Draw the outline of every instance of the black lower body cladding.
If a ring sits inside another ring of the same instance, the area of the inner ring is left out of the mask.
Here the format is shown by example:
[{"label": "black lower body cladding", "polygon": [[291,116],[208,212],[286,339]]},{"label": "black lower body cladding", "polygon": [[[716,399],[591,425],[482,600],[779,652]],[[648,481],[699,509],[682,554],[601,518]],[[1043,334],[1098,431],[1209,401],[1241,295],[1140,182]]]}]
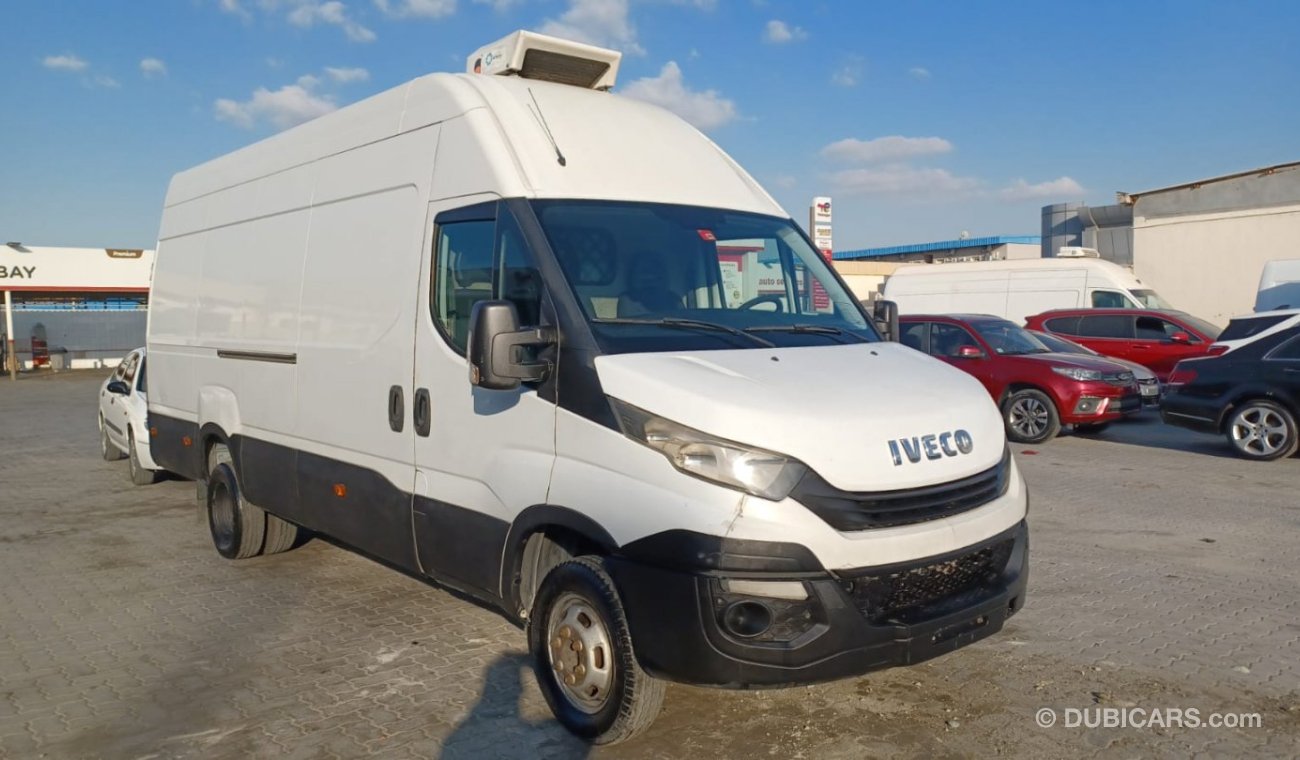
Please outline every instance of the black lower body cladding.
[{"label": "black lower body cladding", "polygon": [[[1024,520],[1010,530],[955,553],[894,566],[839,573],[805,572],[732,573],[702,568],[693,571],[666,568],[622,557],[611,558],[607,563],[623,597],[640,664],[648,673],[679,682],[734,688],[771,687],[829,681],[896,666],[911,665],[936,657],[994,634],[1023,605],[1028,574],[1028,527]],[[743,602],[763,607],[774,635],[737,635],[734,613],[741,597],[725,592],[720,580],[741,577],[752,580],[798,580],[804,584],[809,598],[796,602],[749,595]],[[935,574],[949,578],[945,583],[933,583]]]}]

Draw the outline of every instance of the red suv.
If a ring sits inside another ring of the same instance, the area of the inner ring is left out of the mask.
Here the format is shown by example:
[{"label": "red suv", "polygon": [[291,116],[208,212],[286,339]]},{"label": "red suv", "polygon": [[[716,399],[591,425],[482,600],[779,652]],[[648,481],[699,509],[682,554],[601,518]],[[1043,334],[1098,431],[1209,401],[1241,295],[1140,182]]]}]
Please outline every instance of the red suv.
[{"label": "red suv", "polygon": [[982,382],[1002,411],[1009,439],[1023,443],[1038,443],[1056,436],[1062,424],[1072,424],[1078,432],[1095,432],[1121,416],[1140,411],[1142,404],[1139,389],[1131,369],[1103,357],[1054,353],[1026,330],[1005,319],[987,315],[909,315],[900,318],[900,337],[903,344],[931,355],[967,372]]},{"label": "red suv", "polygon": [[1166,382],[1175,365],[1182,359],[1205,355],[1222,330],[1214,325],[1184,312],[1146,309],[1105,309],[1050,310],[1027,319],[1029,329],[1055,333],[1066,337],[1103,355],[1138,363],[1152,370],[1162,382]]}]

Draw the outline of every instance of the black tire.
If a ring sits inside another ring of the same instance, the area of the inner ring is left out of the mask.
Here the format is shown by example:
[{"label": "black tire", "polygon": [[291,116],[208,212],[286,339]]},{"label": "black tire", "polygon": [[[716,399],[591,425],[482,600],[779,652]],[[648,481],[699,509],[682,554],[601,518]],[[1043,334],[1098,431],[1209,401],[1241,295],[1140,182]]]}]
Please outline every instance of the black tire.
[{"label": "black tire", "polygon": [[[662,706],[665,683],[646,674],[636,662],[629,628],[617,590],[597,557],[584,556],[559,564],[544,578],[535,598],[527,625],[527,634],[534,670],[542,693],[559,722],[576,735],[596,745],[620,743],[640,733],[653,723]],[[607,689],[589,685],[585,690],[581,682],[565,686],[560,672],[585,678],[586,670],[578,670],[588,665],[598,674],[605,663]],[[586,630],[563,636],[567,614],[576,613],[575,620],[582,621],[584,614],[592,625],[582,626]],[[597,646],[570,646],[561,642],[598,641]],[[578,697],[574,692],[587,692]]]},{"label": "black tire", "polygon": [[106,424],[101,415],[99,419],[101,455],[105,461],[117,461],[121,459],[125,456],[108,437],[107,428]]},{"label": "black tire", "polygon": [[224,444],[215,444],[209,454],[209,469],[206,498],[209,525],[214,545],[220,555],[228,559],[242,559],[258,555],[262,551],[267,521],[265,512],[258,507],[246,501],[243,497],[228,449]]},{"label": "black tire", "polygon": [[129,474],[132,484],[139,486],[151,485],[159,481],[161,473],[156,470],[151,470],[143,467],[139,460],[133,432],[128,436],[129,450],[128,454],[129,466]]},{"label": "black tire", "polygon": [[281,553],[297,546],[302,532],[299,526],[266,512],[266,525],[264,542],[262,554],[267,555]]},{"label": "black tire", "polygon": [[1002,412],[1008,438],[1014,442],[1032,444],[1040,443],[1054,438],[1060,432],[1060,417],[1054,403],[1046,393],[1035,389],[1024,389],[1009,395],[1002,404]]},{"label": "black tire", "polygon": [[1110,427],[1111,422],[1103,422],[1101,423],[1079,424],[1074,425],[1074,433],[1082,435],[1092,435],[1101,433]]},{"label": "black tire", "polygon": [[1300,436],[1295,418],[1288,409],[1274,402],[1262,399],[1253,399],[1241,403],[1232,410],[1225,424],[1224,432],[1227,439],[1239,456],[1256,461],[1270,461],[1294,455],[1300,445]]}]

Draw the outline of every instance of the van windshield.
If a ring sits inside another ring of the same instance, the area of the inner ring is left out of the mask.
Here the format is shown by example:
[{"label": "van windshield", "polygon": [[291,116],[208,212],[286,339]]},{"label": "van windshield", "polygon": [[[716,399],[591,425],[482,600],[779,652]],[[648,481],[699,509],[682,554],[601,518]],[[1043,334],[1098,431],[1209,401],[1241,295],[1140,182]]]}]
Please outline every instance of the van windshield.
[{"label": "van windshield", "polygon": [[1128,291],[1131,296],[1136,299],[1143,308],[1165,310],[1171,310],[1174,308],[1152,289],[1133,289]]},{"label": "van windshield", "polygon": [[880,338],[855,298],[835,278],[829,266],[791,220],[712,208],[634,202],[533,200],[536,215],[565,276],[605,353],[819,345],[876,341]]}]

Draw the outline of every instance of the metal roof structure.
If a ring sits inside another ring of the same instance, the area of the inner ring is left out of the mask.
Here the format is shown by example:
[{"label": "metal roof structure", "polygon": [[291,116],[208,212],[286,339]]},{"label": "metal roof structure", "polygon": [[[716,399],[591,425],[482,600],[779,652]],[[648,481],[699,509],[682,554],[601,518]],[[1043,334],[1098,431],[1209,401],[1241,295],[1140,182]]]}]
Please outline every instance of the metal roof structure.
[{"label": "metal roof structure", "polygon": [[995,236],[952,240],[844,251],[833,251],[833,260],[845,260],[866,259],[889,255],[920,253],[974,248],[993,247],[1005,244],[1029,244],[1038,245],[1042,242],[1040,236],[1022,235],[1020,236]]},{"label": "metal roof structure", "polygon": [[1268,176],[1284,170],[1292,170],[1300,168],[1300,162],[1289,162],[1251,170],[1218,176],[1200,180],[1140,192],[1130,193],[1119,190],[1116,194],[1118,203],[1130,205],[1134,204],[1140,197],[1177,190],[1196,189],[1204,185],[1251,176]]}]

